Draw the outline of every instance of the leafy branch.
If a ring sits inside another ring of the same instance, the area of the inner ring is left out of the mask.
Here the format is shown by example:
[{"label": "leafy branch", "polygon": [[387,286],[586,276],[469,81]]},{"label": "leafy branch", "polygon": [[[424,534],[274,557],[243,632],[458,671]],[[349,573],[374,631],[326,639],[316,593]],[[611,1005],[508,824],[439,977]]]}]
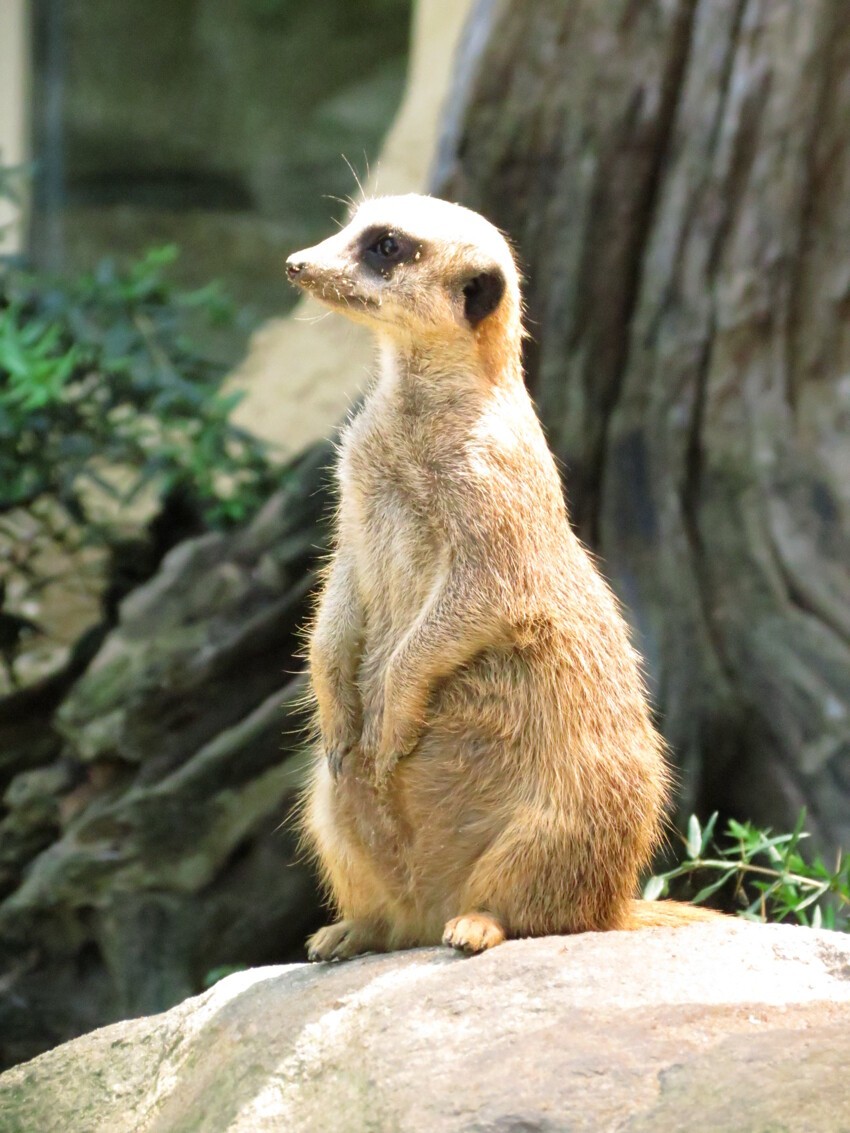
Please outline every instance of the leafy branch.
[{"label": "leafy branch", "polygon": [[[271,490],[272,474],[262,444],[229,422],[237,398],[223,393],[224,370],[204,356],[183,334],[184,312],[199,310],[213,320],[227,314],[226,302],[214,286],[185,294],[169,284],[165,271],[177,254],[173,247],[153,250],[122,273],[106,262],[94,273],[61,283],[9,269],[0,278],[0,512],[29,505],[46,495],[56,500],[75,521],[85,526],[92,518],[85,485],[93,485],[122,505],[150,486],[161,496],[177,490],[195,500],[205,522],[216,527],[245,519]],[[106,470],[121,469],[117,481]]]},{"label": "leafy branch", "polygon": [[678,865],[649,879],[644,890],[644,898],[651,900],[668,895],[675,882],[705,882],[689,900],[698,905],[726,888],[740,915],[763,922],[792,920],[811,927],[850,928],[850,857],[840,853],[832,870],[818,857],[809,863],[799,851],[799,844],[809,835],[804,831],[805,811],[801,812],[794,829],[791,833],[775,834],[770,830],[729,818],[722,844],[714,838],[718,815],[714,813],[703,828],[695,815],[690,816],[685,843],[685,856]]},{"label": "leafy branch", "polygon": [[[169,246],[152,250],[123,268],[105,260],[92,272],[61,279],[25,269],[23,257],[0,257],[0,663],[0,696],[19,679],[13,667],[24,651],[49,666],[54,656],[43,629],[35,651],[24,636],[52,584],[72,577],[76,587],[88,571],[104,616],[113,618],[122,595],[147,577],[174,542],[207,528],[221,528],[250,519],[281,480],[262,441],[232,424],[232,412],[239,398],[224,389],[226,370],[186,333],[233,318],[232,305],[215,283],[191,292],[176,287],[168,275],[178,250]],[[25,171],[0,167],[0,201],[14,201]]]}]

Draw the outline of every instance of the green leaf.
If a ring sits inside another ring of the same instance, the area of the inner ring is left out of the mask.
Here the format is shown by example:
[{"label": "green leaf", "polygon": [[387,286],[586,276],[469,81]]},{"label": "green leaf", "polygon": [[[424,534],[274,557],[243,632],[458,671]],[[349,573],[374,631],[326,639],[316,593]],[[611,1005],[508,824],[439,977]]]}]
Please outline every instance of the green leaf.
[{"label": "green leaf", "polygon": [[667,891],[667,883],[665,878],[660,875],[655,875],[649,878],[643,889],[643,898],[648,901],[655,901]]},{"label": "green leaf", "polygon": [[705,856],[711,846],[718,817],[718,812],[714,811],[711,815],[702,832],[702,837],[700,849],[700,856]]},{"label": "green leaf", "polygon": [[222,965],[212,969],[206,973],[203,979],[203,985],[205,989],[211,988],[214,984],[227,977],[233,974],[247,970],[247,965]]},{"label": "green leaf", "polygon": [[720,875],[718,879],[701,889],[692,899],[692,903],[696,904],[700,904],[710,896],[716,892],[734,876],[737,872],[737,868],[733,868]]},{"label": "green leaf", "polygon": [[688,821],[688,826],[686,847],[689,858],[694,859],[699,857],[702,845],[702,830],[698,819],[696,815],[692,814]]}]

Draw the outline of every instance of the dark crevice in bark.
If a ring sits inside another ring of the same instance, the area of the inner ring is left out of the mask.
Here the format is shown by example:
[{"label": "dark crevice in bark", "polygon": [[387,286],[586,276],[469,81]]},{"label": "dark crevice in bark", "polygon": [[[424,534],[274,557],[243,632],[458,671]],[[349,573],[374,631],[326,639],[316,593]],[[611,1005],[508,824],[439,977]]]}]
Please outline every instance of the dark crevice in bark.
[{"label": "dark crevice in bark", "polygon": [[[805,589],[788,564],[769,520],[769,502],[765,498],[764,509],[767,516],[766,527],[766,544],[769,549],[773,566],[784,587],[788,605],[793,607],[806,617],[815,622],[844,646],[850,646],[850,637],[845,623],[833,616],[825,609],[823,602],[817,602]],[[813,558],[812,571],[818,570],[818,563]]]},{"label": "dark crevice in bark", "polygon": [[[724,646],[723,635],[716,625],[712,614],[710,598],[710,582],[706,572],[705,549],[699,526],[703,473],[703,431],[710,369],[717,324],[715,286],[715,277],[719,261],[719,252],[730,223],[727,213],[718,225],[708,256],[706,287],[710,304],[707,328],[696,373],[692,416],[685,457],[684,480],[681,495],[681,512],[684,531],[690,548],[691,560],[696,578],[696,590],[705,628],[722,671],[731,679],[733,675]],[[720,93],[708,144],[707,168],[711,170],[721,140],[723,123],[728,107],[735,61],[739,45],[743,19],[749,0],[739,0],[732,22],[721,74]],[[699,194],[693,194],[692,212],[696,213]],[[679,260],[683,256],[680,245]]]},{"label": "dark crevice in bark", "polygon": [[674,131],[674,125],[690,57],[697,0],[687,0],[680,7],[672,37],[669,62],[661,87],[661,103],[658,113],[658,126],[652,163],[636,213],[633,229],[633,245],[627,257],[627,277],[622,314],[611,377],[599,404],[599,440],[588,461],[583,492],[583,510],[587,520],[582,533],[591,546],[598,546],[602,487],[610,439],[611,420],[619,399],[629,354],[630,332],[639,294],[645,253],[653,226],[663,172]]},{"label": "dark crevice in bark", "polygon": [[[723,120],[726,112],[731,81],[743,17],[749,0],[739,0],[733,15],[719,83],[719,96],[705,152],[713,157],[717,152]],[[692,238],[694,224],[699,216],[705,192],[711,181],[712,169],[711,161],[707,159],[698,185],[689,198],[685,212],[685,218],[679,230],[673,262],[673,270],[667,293],[673,296],[681,287],[680,273],[685,249]],[[650,338],[655,339],[658,325],[663,317],[666,304],[659,304],[650,333]]]},{"label": "dark crevice in bark", "polygon": [[683,527],[689,545],[691,562],[696,579],[696,592],[704,624],[719,664],[728,677],[732,677],[731,669],[726,659],[722,632],[717,627],[711,610],[710,593],[710,581],[707,575],[704,543],[699,526],[699,506],[702,488],[703,466],[702,437],[706,406],[708,382],[716,324],[715,314],[712,308],[706,340],[703,346],[697,371],[693,413],[685,458],[684,479],[681,495],[681,512]]}]

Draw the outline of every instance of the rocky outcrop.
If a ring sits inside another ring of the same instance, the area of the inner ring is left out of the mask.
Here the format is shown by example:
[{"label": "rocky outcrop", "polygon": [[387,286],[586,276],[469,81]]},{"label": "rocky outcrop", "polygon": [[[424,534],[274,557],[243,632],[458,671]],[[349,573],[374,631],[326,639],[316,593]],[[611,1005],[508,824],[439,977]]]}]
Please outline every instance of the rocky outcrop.
[{"label": "rocky outcrop", "polygon": [[419,1130],[459,1133],[544,1133],[616,1130],[622,1133],[835,1133],[848,1127],[850,1043],[850,938],[834,933],[730,921],[673,930],[599,934],[512,942],[471,960],[436,949],[365,958],[348,964],[258,969],[231,976],[206,993],[161,1016],[120,1023],[67,1044],[0,1077],[0,1109],[5,1133],[183,1133],[316,1133],[414,1133]]},{"label": "rocky outcrop", "polygon": [[306,617],[315,564],[326,538],[323,519],[329,512],[327,446],[318,447],[285,471],[286,485],[244,530],[186,541],[167,556],[157,576],[126,599],[116,628],[61,703],[55,723],[59,733],[39,748],[45,764],[14,764],[0,827],[0,1064],[8,1065],[107,1021],[164,1009],[201,989],[211,970],[299,957],[305,935],[321,914],[312,878],[296,857],[294,832],[285,822],[303,777],[306,753],[299,629]]}]

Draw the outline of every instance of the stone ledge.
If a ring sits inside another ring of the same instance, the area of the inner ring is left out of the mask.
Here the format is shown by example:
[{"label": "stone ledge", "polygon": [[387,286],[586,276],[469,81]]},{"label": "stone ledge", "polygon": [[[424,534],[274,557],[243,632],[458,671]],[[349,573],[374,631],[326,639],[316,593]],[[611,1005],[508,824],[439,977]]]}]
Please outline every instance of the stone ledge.
[{"label": "stone ledge", "polygon": [[268,1131],[344,1133],[591,1131],[722,1133],[839,1133],[850,1126],[850,938],[843,934],[730,920],[682,928],[516,941],[469,960],[436,948],[367,958],[346,964],[265,968],[237,974],[162,1015],[119,1023],[74,1040],[0,1077],[0,1103],[4,1133],[136,1133],[264,1133]]}]

